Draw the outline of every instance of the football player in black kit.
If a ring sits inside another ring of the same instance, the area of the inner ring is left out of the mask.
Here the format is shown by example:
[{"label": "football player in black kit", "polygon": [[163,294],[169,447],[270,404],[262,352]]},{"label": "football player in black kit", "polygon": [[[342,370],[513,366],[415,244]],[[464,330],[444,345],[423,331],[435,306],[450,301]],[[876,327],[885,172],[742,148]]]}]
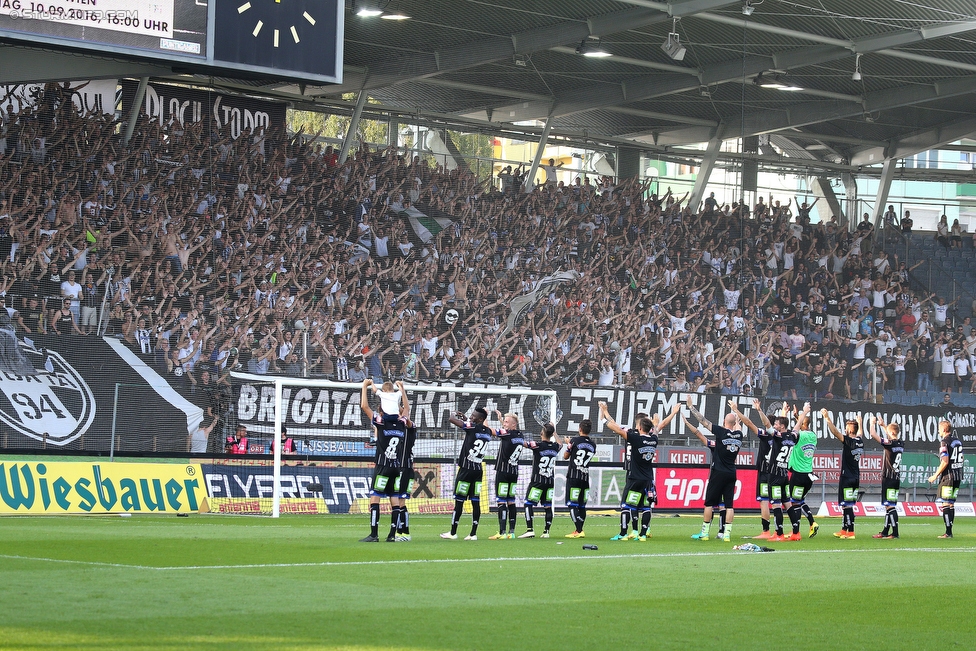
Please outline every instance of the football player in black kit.
[{"label": "football player in black kit", "polygon": [[528,441],[524,444],[533,452],[532,474],[525,499],[525,516],[527,532],[517,537],[521,539],[534,538],[534,506],[541,505],[545,511],[545,528],[540,538],[549,538],[553,515],[554,474],[557,458],[563,442],[555,434],[555,428],[552,423],[545,423],[540,434],[541,442]]},{"label": "football player in black kit", "polygon": [[401,393],[401,414],[385,414],[380,411],[375,412],[370,408],[368,400],[368,390],[373,381],[368,379],[363,382],[361,393],[361,409],[369,419],[374,429],[376,450],[375,467],[371,484],[370,503],[370,534],[360,542],[378,542],[378,529],[381,500],[383,496],[390,498],[391,510],[391,527],[387,542],[396,542],[396,536],[400,514],[400,501],[398,497],[406,456],[409,452],[405,443],[408,429],[414,427],[411,422],[401,415],[409,412],[408,400],[402,383],[398,383]]},{"label": "football player in black kit", "polygon": [[498,509],[499,533],[489,537],[490,540],[505,539],[514,539],[517,516],[516,499],[516,491],[518,479],[518,464],[524,444],[524,437],[519,428],[518,415],[509,412],[503,416],[500,411],[495,410],[502,427],[495,433],[500,439],[495,468],[495,490]]},{"label": "football player in black kit", "polygon": [[[757,474],[756,497],[761,507],[762,534],[753,537],[753,539],[767,539],[771,537],[770,528],[770,467],[772,462],[771,449],[772,434],[773,426],[764,412],[758,399],[753,399],[752,404],[754,409],[760,416],[764,428],[761,429],[743,415],[734,404],[730,403],[733,410],[746,427],[755,434],[759,440],[759,446],[756,464]],[[724,527],[720,529],[719,535],[723,533]]]},{"label": "football player in black kit", "polygon": [[899,539],[898,515],[897,510],[898,495],[900,488],[900,465],[904,449],[904,444],[900,437],[900,426],[896,423],[886,424],[882,421],[880,425],[885,436],[878,436],[876,428],[878,422],[876,416],[871,416],[870,420],[871,424],[870,437],[883,446],[884,452],[882,475],[882,503],[886,510],[883,530],[871,537],[879,539]]},{"label": "football player in black kit", "polygon": [[945,526],[945,533],[938,537],[944,539],[953,538],[954,508],[964,471],[964,454],[961,440],[956,436],[950,421],[942,419],[939,423],[940,443],[940,464],[935,473],[928,478],[929,483],[939,482],[938,500],[942,505],[942,509]]},{"label": "football player in black kit", "polygon": [[471,533],[463,539],[476,541],[481,510],[480,503],[480,494],[483,477],[483,463],[488,444],[495,431],[484,425],[488,413],[483,407],[477,407],[472,413],[469,419],[465,421],[463,413],[458,412],[450,419],[450,423],[462,429],[464,433],[464,439],[456,462],[458,467],[454,485],[455,506],[452,518],[450,532],[441,533],[440,538],[456,540],[458,526],[463,510],[465,501],[470,499],[472,506],[472,524]]},{"label": "football player in black kit", "polygon": [[714,424],[709,421],[692,405],[691,396],[687,397],[687,405],[702,427],[711,431],[715,438],[711,440],[706,437],[682,415],[682,419],[689,430],[707,447],[712,451],[710,472],[705,497],[701,532],[692,536],[693,539],[704,541],[709,539],[709,531],[714,508],[723,502],[727,508],[725,534],[717,537],[721,540],[731,540],[734,511],[733,505],[736,479],[736,459],[742,444],[743,434],[739,426],[739,418],[733,410],[724,417],[724,426]]},{"label": "football player in black kit", "polygon": [[[404,468],[398,480],[397,493],[396,497],[399,507],[399,516],[396,520],[396,542],[409,542],[411,539],[409,527],[409,516],[407,508],[407,501],[411,496],[414,477],[414,461],[413,448],[416,441],[417,429],[413,422],[407,419],[407,428],[404,443]],[[407,412],[402,412],[406,416]]]},{"label": "football player in black kit", "polygon": [[[679,405],[675,404],[670,414],[662,421],[656,413],[657,425],[651,419],[644,417],[638,420],[636,429],[626,429],[615,422],[609,414],[607,404],[599,402],[600,416],[605,420],[609,429],[622,437],[630,447],[630,459],[621,507],[620,533],[610,539],[616,541],[628,539],[642,541],[646,541],[656,495],[654,480],[654,461],[658,444],[658,435],[673,419],[680,409]],[[633,532],[627,533],[632,522]]]},{"label": "football player in black kit", "polygon": [[842,530],[834,533],[834,536],[843,539],[855,539],[854,525],[855,519],[854,507],[858,500],[860,472],[859,461],[863,452],[864,442],[862,438],[858,421],[850,419],[845,422],[845,431],[841,432],[829,419],[827,410],[822,408],[821,413],[832,435],[842,442],[843,446],[839,486],[838,501],[843,510],[843,521]]},{"label": "football player in black kit", "polygon": [[589,492],[589,464],[596,453],[596,447],[589,437],[592,427],[590,419],[585,419],[579,423],[578,434],[570,440],[568,449],[563,452],[563,458],[570,461],[567,472],[566,491],[566,503],[576,529],[564,537],[571,538],[585,538],[583,530],[586,517],[586,508]]}]

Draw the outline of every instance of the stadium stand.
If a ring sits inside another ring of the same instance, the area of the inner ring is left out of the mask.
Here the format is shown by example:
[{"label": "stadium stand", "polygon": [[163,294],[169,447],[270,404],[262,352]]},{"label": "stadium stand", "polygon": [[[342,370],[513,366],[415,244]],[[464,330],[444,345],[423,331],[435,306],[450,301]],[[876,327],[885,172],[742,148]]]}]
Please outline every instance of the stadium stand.
[{"label": "stadium stand", "polygon": [[[940,244],[932,234],[897,235],[881,249],[868,218],[852,229],[835,219],[811,224],[809,206],[770,197],[751,208],[708,201],[691,207],[670,192],[658,197],[637,180],[542,184],[526,195],[514,192],[521,180],[489,185],[462,169],[448,172],[405,150],[362,148],[339,166],[337,153],[303,134],[246,131],[237,141],[214,126],[139,121],[129,147],[123,147],[117,123],[101,115],[83,116],[57,98],[4,115],[0,155],[0,243],[6,311],[23,336],[55,332],[66,346],[84,345],[84,336],[102,333],[118,337],[183,392],[201,384],[226,384],[229,369],[314,376],[339,379],[475,380],[514,384],[620,385],[653,389],[768,396],[866,398],[871,366],[887,399],[912,404],[939,404],[946,390],[958,404],[974,404],[971,360],[976,349],[967,300],[948,302],[927,290],[927,277],[972,279],[972,242]],[[512,300],[540,289],[544,290],[517,311]],[[917,264],[940,265],[935,274],[914,275]],[[940,295],[952,295],[948,279],[931,285]],[[307,359],[300,342],[303,328],[309,332]]]}]

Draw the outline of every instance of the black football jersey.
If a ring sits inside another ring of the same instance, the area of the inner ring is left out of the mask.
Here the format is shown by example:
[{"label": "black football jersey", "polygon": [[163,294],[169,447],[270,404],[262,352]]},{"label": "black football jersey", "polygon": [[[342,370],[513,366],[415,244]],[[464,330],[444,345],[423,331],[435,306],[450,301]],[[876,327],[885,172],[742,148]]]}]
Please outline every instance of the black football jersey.
[{"label": "black football jersey", "polygon": [[902,454],[904,453],[904,442],[900,439],[894,440],[883,438],[882,443],[884,450],[884,455],[882,473],[882,479],[900,479]]},{"label": "black football jersey", "polygon": [[457,460],[457,464],[461,469],[480,470],[491,438],[491,430],[483,424],[467,421],[463,427],[464,439]]},{"label": "black football jersey", "polygon": [[642,481],[654,481],[654,461],[658,445],[658,435],[653,431],[645,435],[634,429],[629,429],[627,433],[627,441],[630,451],[630,464],[627,475],[628,479]]},{"label": "black football jersey", "polygon": [[501,429],[498,433],[500,441],[495,467],[496,473],[513,474],[518,474],[518,463],[521,457],[521,453],[525,442],[523,433],[518,430],[507,430]]},{"label": "black football jersey", "polygon": [[957,483],[962,481],[964,472],[964,455],[962,443],[955,435],[942,439],[940,447],[940,457],[948,458],[948,464],[939,480],[943,483],[950,484],[955,482]]},{"label": "black football jersey", "polygon": [[854,482],[859,482],[860,474],[860,469],[859,462],[863,453],[864,443],[863,438],[845,435],[843,445],[841,468],[841,479],[845,481]]},{"label": "black football jersey", "polygon": [[789,461],[793,448],[796,444],[798,437],[796,433],[792,431],[787,431],[782,433],[776,432],[772,437],[770,455],[771,462],[770,467],[770,477],[784,477],[788,476],[789,468]]},{"label": "black football jersey", "polygon": [[589,437],[579,436],[571,438],[569,454],[569,467],[567,473],[567,480],[589,480],[589,464],[596,453],[596,446]]},{"label": "black football jersey", "polygon": [[376,457],[375,462],[378,467],[394,469],[404,467],[405,455],[407,451],[405,443],[407,424],[403,419],[385,418],[376,412],[372,422],[376,435]]},{"label": "black football jersey", "polygon": [[711,431],[715,438],[709,442],[709,447],[712,451],[711,467],[713,471],[732,474],[736,474],[736,461],[738,453],[741,448],[743,436],[741,430],[731,430],[713,423]]},{"label": "black football jersey", "polygon": [[532,450],[533,456],[533,460],[531,480],[532,483],[544,485],[553,485],[555,472],[556,463],[561,445],[551,441],[541,441],[537,442],[530,442],[526,445]]}]

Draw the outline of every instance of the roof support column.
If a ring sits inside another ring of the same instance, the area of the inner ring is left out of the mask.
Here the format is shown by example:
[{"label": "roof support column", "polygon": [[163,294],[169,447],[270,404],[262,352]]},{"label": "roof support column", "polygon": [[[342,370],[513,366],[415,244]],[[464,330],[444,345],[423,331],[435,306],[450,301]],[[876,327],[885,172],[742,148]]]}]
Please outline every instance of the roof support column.
[{"label": "roof support column", "polygon": [[126,125],[123,137],[123,146],[128,146],[134,132],[135,125],[141,110],[145,96],[149,79],[148,75],[140,78]]},{"label": "roof support column", "polygon": [[346,162],[353,139],[357,133],[361,115],[367,98],[367,91],[364,89],[360,91],[354,111],[351,118],[346,136],[343,141],[339,156],[339,166]]},{"label": "roof support column", "polygon": [[874,207],[873,221],[876,231],[880,230],[882,217],[885,211],[885,206],[898,159],[892,158],[886,158],[883,164],[882,170]]},{"label": "roof support column", "polygon": [[533,161],[529,171],[524,181],[524,192],[531,192],[535,184],[535,178],[538,171],[551,130],[552,120],[552,116],[547,117]]},{"label": "roof support column", "polygon": [[[832,187],[828,178],[817,176],[813,186],[814,196],[823,197],[833,216],[837,218],[838,223],[843,223],[845,219],[843,208],[840,203]],[[826,221],[822,218],[821,221]]]},{"label": "roof support column", "polygon": [[719,124],[716,128],[713,136],[708,143],[696,180],[687,205],[693,211],[697,211],[699,205],[703,199],[705,189],[716,162],[718,158],[723,140],[724,124]]}]

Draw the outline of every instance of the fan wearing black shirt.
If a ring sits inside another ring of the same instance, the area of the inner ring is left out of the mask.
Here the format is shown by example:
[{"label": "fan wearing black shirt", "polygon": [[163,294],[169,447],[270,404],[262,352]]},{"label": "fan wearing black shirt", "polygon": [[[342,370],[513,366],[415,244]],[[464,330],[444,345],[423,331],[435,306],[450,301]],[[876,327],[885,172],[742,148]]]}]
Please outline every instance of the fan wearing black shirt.
[{"label": "fan wearing black shirt", "polygon": [[567,472],[566,489],[566,503],[576,530],[565,536],[568,538],[585,538],[583,530],[586,517],[586,508],[589,492],[589,464],[596,453],[596,447],[589,437],[593,425],[589,419],[583,419],[578,426],[578,435],[572,438],[569,443],[569,448],[563,452],[563,458],[570,461]]},{"label": "fan wearing black shirt", "polygon": [[[680,409],[679,405],[675,404],[670,414],[663,420],[656,414],[657,426],[651,418],[643,417],[638,420],[636,429],[627,429],[616,423],[609,414],[606,402],[599,402],[600,416],[605,420],[609,429],[623,438],[630,448],[630,462],[627,472],[627,478],[620,509],[620,532],[610,540],[631,540],[646,541],[651,518],[653,505],[656,501],[656,492],[654,482],[654,460],[657,449],[659,432],[668,426]],[[633,523],[633,533],[627,533]]]},{"label": "fan wearing black shirt", "polygon": [[860,472],[859,461],[863,452],[864,442],[862,438],[858,421],[850,419],[845,422],[845,431],[841,432],[829,419],[827,409],[821,409],[821,415],[825,421],[831,434],[841,441],[843,445],[838,501],[843,510],[843,521],[842,530],[834,533],[834,536],[843,539],[855,539],[854,524],[855,518],[854,507],[858,499]]},{"label": "fan wearing black shirt", "polygon": [[477,541],[477,530],[481,513],[480,496],[483,477],[483,463],[488,444],[495,431],[484,425],[488,413],[482,406],[473,410],[468,420],[464,420],[464,414],[459,412],[454,414],[449,422],[463,430],[464,437],[457,461],[458,470],[456,474],[454,490],[455,504],[451,525],[451,531],[440,534],[440,538],[456,540],[458,526],[463,510],[465,501],[470,499],[472,506],[472,525],[471,532],[464,540]]},{"label": "fan wearing black shirt", "polygon": [[682,419],[689,430],[707,447],[711,450],[711,466],[705,495],[702,526],[700,534],[692,535],[692,539],[704,541],[709,539],[709,530],[712,519],[714,507],[724,503],[727,508],[724,536],[719,534],[718,539],[729,541],[731,537],[734,512],[733,504],[736,481],[736,459],[742,444],[743,434],[739,428],[740,420],[734,411],[727,414],[724,419],[724,426],[713,424],[708,420],[692,405],[691,396],[687,396],[687,406],[703,428],[710,430],[714,436],[714,440],[707,438],[682,415]]}]

